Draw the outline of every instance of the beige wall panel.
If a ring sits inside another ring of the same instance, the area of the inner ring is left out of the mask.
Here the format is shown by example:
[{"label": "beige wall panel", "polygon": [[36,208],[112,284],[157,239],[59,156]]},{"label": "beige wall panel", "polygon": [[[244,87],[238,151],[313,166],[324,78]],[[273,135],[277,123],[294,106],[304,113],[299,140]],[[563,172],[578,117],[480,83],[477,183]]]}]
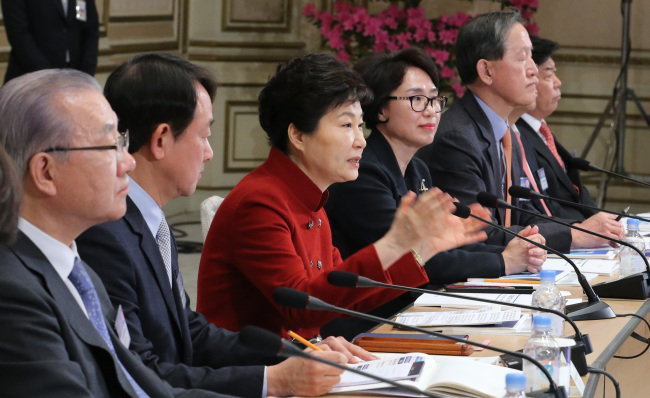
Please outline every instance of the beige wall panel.
[{"label": "beige wall panel", "polygon": [[[621,1],[603,0],[542,0],[536,18],[540,27],[540,35],[555,40],[566,46],[587,47],[603,47],[620,51],[622,26],[622,19],[620,9]],[[631,1],[631,23],[630,28],[632,44],[635,50],[642,49],[646,51],[650,51],[650,27],[647,23],[650,12],[650,2],[641,0]]]},{"label": "beige wall panel", "polygon": [[110,13],[112,17],[117,16],[141,16],[164,15],[172,15],[174,12],[174,6],[175,0],[110,0]]},{"label": "beige wall panel", "polygon": [[110,26],[110,43],[112,44],[167,40],[177,38],[175,24],[168,22],[135,22],[133,23],[112,23]]}]

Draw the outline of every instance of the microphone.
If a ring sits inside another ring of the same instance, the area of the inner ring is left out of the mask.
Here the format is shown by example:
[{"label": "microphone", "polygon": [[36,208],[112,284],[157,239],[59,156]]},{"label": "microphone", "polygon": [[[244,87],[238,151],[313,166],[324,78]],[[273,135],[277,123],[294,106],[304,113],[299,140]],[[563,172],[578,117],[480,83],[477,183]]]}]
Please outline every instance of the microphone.
[{"label": "microphone", "polygon": [[533,358],[520,352],[508,350],[460,338],[452,335],[448,335],[401,323],[367,314],[343,308],[332,305],[301,291],[285,287],[277,287],[273,294],[273,298],[276,303],[290,308],[331,311],[374,322],[384,323],[408,330],[456,341],[465,344],[469,344],[498,352],[512,355],[519,358],[525,359],[538,367],[549,381],[549,393],[553,394],[557,397],[566,397],[566,392],[564,388],[559,388],[546,368]]},{"label": "microphone", "polygon": [[318,362],[343,370],[347,371],[388,384],[400,390],[406,391],[412,394],[422,395],[434,398],[438,398],[441,396],[425,391],[423,391],[411,386],[401,384],[391,380],[366,372],[357,369],[352,366],[347,366],[312,355],[302,350],[290,342],[267,330],[253,326],[244,326],[239,333],[239,342],[246,347],[253,350],[270,354],[284,356],[284,357],[297,356]]},{"label": "microphone", "polygon": [[579,170],[586,171],[595,171],[603,173],[626,180],[630,181],[635,183],[646,187],[650,187],[650,184],[628,177],[622,174],[615,173],[607,170],[602,169],[592,164],[588,161],[580,158],[572,158],[570,162],[571,166]]},{"label": "microphone", "polygon": [[488,299],[473,297],[460,296],[456,294],[425,289],[382,283],[357,274],[345,271],[338,271],[334,270],[329,272],[327,279],[330,284],[337,287],[354,288],[362,288],[381,287],[412,292],[430,294],[454,298],[461,297],[468,300],[508,306],[549,313],[557,315],[564,319],[571,325],[575,332],[574,339],[576,343],[571,349],[571,360],[574,364],[580,375],[588,374],[586,356],[593,351],[590,339],[588,335],[582,335],[574,321],[567,315],[557,310],[530,306],[521,304],[502,302]]},{"label": "microphone", "polygon": [[650,219],[624,213],[608,210],[598,208],[598,207],[581,204],[553,197],[539,193],[529,188],[522,186],[518,186],[512,185],[508,191],[512,197],[527,199],[535,198],[554,201],[567,205],[578,208],[591,209],[589,210],[599,211],[620,216],[636,219],[650,223]]},{"label": "microphone", "polygon": [[[648,275],[650,271],[650,265],[644,253],[632,245],[624,241],[607,237],[603,235],[556,219],[545,215],[517,207],[510,204],[496,196],[487,192],[480,192],[477,196],[477,200],[482,206],[492,208],[508,208],[512,210],[520,211],[540,218],[552,222],[611,241],[630,248],[637,252],[645,262],[646,266],[646,271],[615,280],[600,283],[593,286],[593,290],[604,297],[613,298],[642,299],[646,299],[650,294],[650,290],[648,286]],[[557,254],[554,250],[553,253]]]},{"label": "microphone", "polygon": [[[575,304],[567,307],[567,317],[573,320],[584,320],[607,319],[616,317],[613,311],[606,303],[602,302],[592,287],[573,261],[564,254],[552,248],[524,237],[504,227],[481,218],[474,215],[470,211],[470,216],[499,230],[555,254],[570,264],[576,274],[579,283],[588,299],[586,303]],[[479,199],[479,203],[485,207],[489,207],[482,203],[481,200],[486,201],[494,198],[488,198],[483,195],[485,199]],[[461,204],[456,204],[457,208],[460,206],[468,207]],[[484,193],[483,191],[479,196]]]}]

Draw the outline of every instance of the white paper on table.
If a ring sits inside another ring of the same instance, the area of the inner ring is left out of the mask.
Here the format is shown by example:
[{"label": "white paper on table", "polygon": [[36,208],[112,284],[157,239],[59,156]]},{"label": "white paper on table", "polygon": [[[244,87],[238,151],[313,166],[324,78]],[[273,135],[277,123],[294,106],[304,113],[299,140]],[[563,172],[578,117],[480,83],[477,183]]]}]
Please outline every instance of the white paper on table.
[{"label": "white paper on table", "polygon": [[[619,260],[588,259],[575,259],[573,261],[582,273],[593,273],[610,276],[619,268]],[[558,258],[548,258],[543,265],[544,270],[550,269],[551,270],[567,270],[573,273],[575,273],[572,266],[568,264],[565,260]]]},{"label": "white paper on table", "polygon": [[[566,286],[580,286],[580,283],[579,283],[577,278],[577,274],[573,273],[566,276],[560,280],[556,281],[556,285],[561,286],[559,285]],[[594,273],[583,273],[583,275],[587,281],[591,281],[592,280],[598,276],[598,274]]]},{"label": "white paper on table", "polygon": [[516,321],[521,318],[521,311],[518,307],[504,311],[490,309],[490,307],[478,310],[455,311],[443,312],[414,312],[402,314],[396,318],[396,322],[414,326],[445,326],[468,325],[484,325],[499,324],[503,322]]}]

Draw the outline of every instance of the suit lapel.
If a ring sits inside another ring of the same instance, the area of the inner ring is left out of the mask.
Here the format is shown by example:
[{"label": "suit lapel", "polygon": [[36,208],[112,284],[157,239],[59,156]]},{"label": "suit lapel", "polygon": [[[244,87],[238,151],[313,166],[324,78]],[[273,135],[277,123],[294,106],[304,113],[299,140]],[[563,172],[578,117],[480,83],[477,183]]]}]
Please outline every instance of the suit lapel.
[{"label": "suit lapel", "polygon": [[[133,201],[127,197],[127,210],[124,219],[134,233],[140,236],[140,246],[148,262],[148,264],[155,278],[165,303],[177,326],[182,331],[172,289],[164,266],[164,262],[161,255],[157,244],[142,215]],[[172,249],[172,258],[177,258],[174,246]],[[173,279],[172,283],[176,283]]]},{"label": "suit lapel", "polygon": [[[121,370],[117,370],[119,366],[108,346],[92,323],[87,317],[74,297],[57,272],[37,246],[21,232],[12,250],[28,269],[38,274],[43,278],[45,286],[57,304],[57,307],[65,311],[65,318],[71,328],[84,343],[102,350],[111,358],[114,370],[123,389],[127,391],[132,391],[132,387]],[[110,320],[105,317],[107,313],[103,312],[105,321],[111,335]],[[97,278],[93,279],[93,284],[99,283]],[[102,306],[102,311],[106,310],[106,306]],[[87,271],[91,272],[86,266]]]},{"label": "suit lapel", "polygon": [[71,11],[71,5],[75,3],[76,0],[68,0],[68,5],[67,10],[68,16],[64,10],[62,0],[48,0],[53,2],[61,17],[62,18],[67,22],[69,20],[70,14],[74,12],[75,11]]},{"label": "suit lapel", "polygon": [[[564,186],[566,190],[572,194],[576,200],[580,200],[577,192],[566,172],[557,161],[556,159],[546,144],[532,128],[522,118],[521,120],[525,125],[524,130],[533,146],[537,155],[545,159],[547,164],[551,165],[552,172],[557,178],[560,183]],[[557,140],[556,145],[557,147]]]},{"label": "suit lapel", "polygon": [[[489,120],[474,96],[472,92],[468,90],[463,97],[458,100],[465,109],[469,116],[473,119],[479,130],[481,139],[488,143],[487,150],[487,154],[492,173],[495,177],[494,186],[487,187],[489,192],[496,193],[501,192],[501,177],[504,172],[499,158],[496,139]],[[504,220],[505,214],[503,209],[497,209],[498,217],[500,221]]]}]

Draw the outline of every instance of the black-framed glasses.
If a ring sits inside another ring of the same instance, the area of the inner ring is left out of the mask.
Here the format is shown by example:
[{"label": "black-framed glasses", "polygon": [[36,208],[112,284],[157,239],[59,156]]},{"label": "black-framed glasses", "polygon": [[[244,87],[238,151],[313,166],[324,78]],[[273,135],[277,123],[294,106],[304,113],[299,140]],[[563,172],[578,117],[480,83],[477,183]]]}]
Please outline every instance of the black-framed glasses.
[{"label": "black-framed glasses", "polygon": [[116,150],[116,159],[118,162],[121,161],[123,151],[128,151],[129,143],[129,134],[128,130],[124,133],[120,133],[117,138],[115,145],[96,146],[80,147],[54,147],[43,150],[43,152],[49,153],[50,152],[65,152],[69,151],[92,150]]},{"label": "black-framed glasses", "polygon": [[415,96],[404,97],[390,96],[386,99],[399,100],[409,100],[411,105],[412,110],[419,112],[423,112],[430,104],[435,113],[440,113],[445,108],[447,101],[447,97],[443,96],[437,96],[432,98],[422,95],[413,95]]}]

